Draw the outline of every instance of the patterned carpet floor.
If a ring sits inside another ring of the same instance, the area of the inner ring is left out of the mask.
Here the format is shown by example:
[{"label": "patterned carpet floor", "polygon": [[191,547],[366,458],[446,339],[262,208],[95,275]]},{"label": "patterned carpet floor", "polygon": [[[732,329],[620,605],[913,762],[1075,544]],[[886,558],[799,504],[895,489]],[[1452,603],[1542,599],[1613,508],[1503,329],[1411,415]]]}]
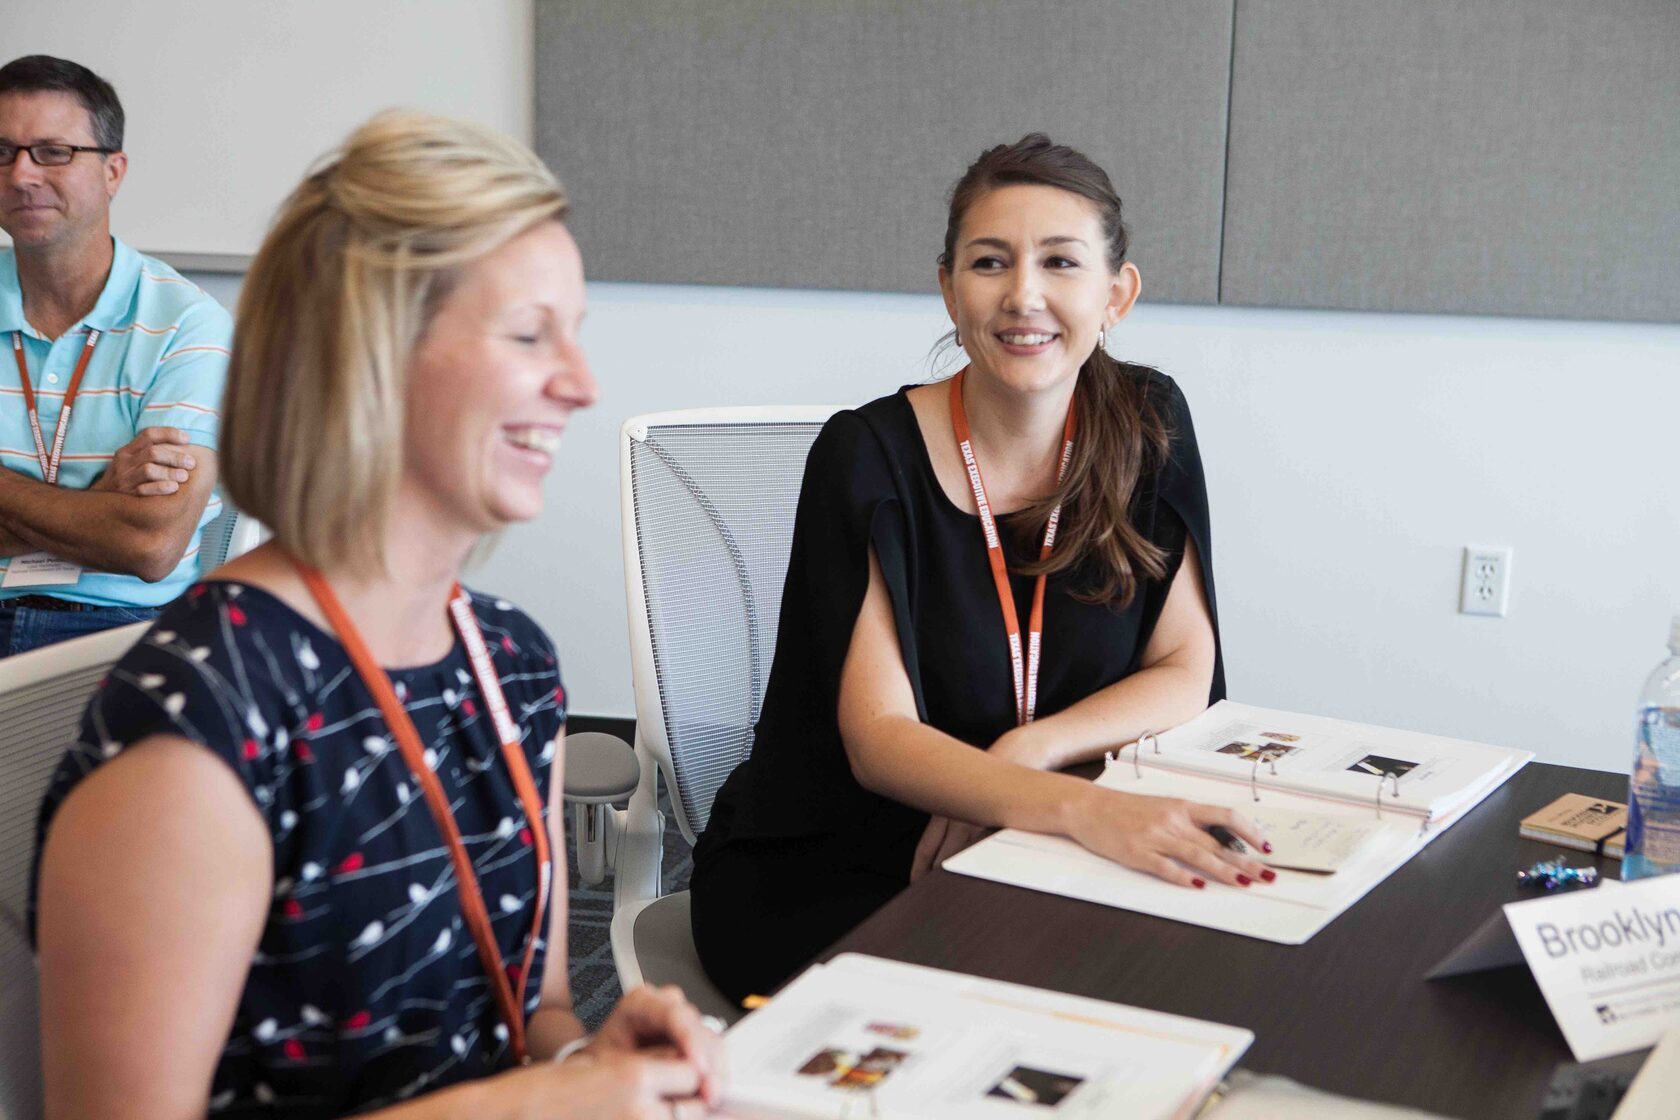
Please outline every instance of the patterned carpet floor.
[{"label": "patterned carpet floor", "polygon": [[[567,849],[569,893],[569,975],[575,1011],[590,1032],[597,1030],[622,994],[612,956],[609,933],[613,907],[613,879],[610,873],[600,884],[588,888],[579,883],[569,812],[567,816]],[[663,865],[664,892],[686,889],[692,869],[691,849],[674,823],[666,826]],[[659,804],[668,821],[673,820],[673,811],[666,794],[662,791]]]}]

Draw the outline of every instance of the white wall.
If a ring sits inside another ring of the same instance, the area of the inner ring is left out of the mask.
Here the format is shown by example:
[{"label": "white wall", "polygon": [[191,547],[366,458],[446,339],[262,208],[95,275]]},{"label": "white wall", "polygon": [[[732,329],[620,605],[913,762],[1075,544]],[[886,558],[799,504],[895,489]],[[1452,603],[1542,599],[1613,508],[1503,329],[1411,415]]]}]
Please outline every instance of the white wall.
[{"label": "white wall", "polygon": [[8,0],[0,4],[1,60],[41,52],[79,61],[113,83],[126,111],[130,175],[112,210],[116,233],[147,252],[252,254],[278,204],[312,163],[375,111],[395,106],[419,107],[481,121],[529,140],[531,133],[533,51],[531,0]]},{"label": "white wall", "polygon": [[[1189,394],[1208,466],[1232,695],[1240,699],[1534,748],[1544,759],[1621,770],[1630,751],[1631,709],[1642,677],[1661,655],[1670,610],[1680,606],[1680,498],[1672,478],[1675,418],[1680,416],[1680,327],[1142,305],[1116,336],[1114,351],[1172,372]],[[605,390],[600,406],[575,418],[549,487],[549,509],[538,523],[513,531],[475,581],[520,601],[559,637],[575,713],[632,715],[618,540],[616,434],[623,417],[657,409],[737,403],[857,403],[928,375],[925,353],[946,325],[935,297],[599,284],[585,336]],[[261,188],[276,200],[326,140],[292,151],[291,127],[346,129],[372,105],[416,99],[528,132],[529,0],[307,0],[280,5],[60,0],[7,12],[7,50],[55,50],[88,60],[117,80],[134,113],[135,191],[154,145],[182,144],[197,114],[220,114],[223,102],[256,110],[255,146],[238,148],[238,160],[270,160],[262,145],[282,147]],[[1474,619],[1456,614],[1461,547],[1474,542],[1515,548],[1510,617]],[[183,188],[180,215],[203,209],[206,228],[257,199]],[[191,53],[190,84],[159,83],[159,59]],[[232,34],[261,48],[180,50],[181,42],[217,48]],[[231,306],[236,280],[203,278]],[[217,152],[205,174],[232,158]]]},{"label": "white wall", "polygon": [[[1117,355],[1158,365],[1179,379],[1192,405],[1209,474],[1218,583],[1232,694],[1236,699],[1526,747],[1546,760],[1620,770],[1631,749],[1632,706],[1644,676],[1662,655],[1670,610],[1680,608],[1680,493],[1671,477],[1675,417],[1680,416],[1680,327],[1143,305],[1113,338]],[[618,528],[616,429],[626,416],[659,409],[745,403],[857,403],[928,375],[925,354],[946,325],[936,297],[597,284],[585,339],[604,389],[600,406],[574,418],[549,487],[549,508],[539,523],[513,531],[475,580],[521,602],[558,635],[575,713],[632,716]],[[1474,543],[1513,546],[1511,613],[1501,620],[1456,614],[1462,546]]]}]

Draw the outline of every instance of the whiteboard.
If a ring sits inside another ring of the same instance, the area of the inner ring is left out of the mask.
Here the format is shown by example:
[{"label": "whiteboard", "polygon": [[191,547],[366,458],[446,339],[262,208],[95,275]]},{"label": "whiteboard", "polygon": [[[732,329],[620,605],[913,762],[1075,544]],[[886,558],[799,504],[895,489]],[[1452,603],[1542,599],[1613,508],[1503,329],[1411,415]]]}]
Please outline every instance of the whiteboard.
[{"label": "whiteboard", "polygon": [[314,161],[375,112],[394,106],[416,107],[476,120],[529,140],[531,133],[531,0],[148,0],[0,0],[4,60],[41,52],[79,61],[114,84],[127,114],[128,177],[112,207],[113,232],[141,251],[202,267],[204,253],[242,258],[254,253],[277,207]]}]

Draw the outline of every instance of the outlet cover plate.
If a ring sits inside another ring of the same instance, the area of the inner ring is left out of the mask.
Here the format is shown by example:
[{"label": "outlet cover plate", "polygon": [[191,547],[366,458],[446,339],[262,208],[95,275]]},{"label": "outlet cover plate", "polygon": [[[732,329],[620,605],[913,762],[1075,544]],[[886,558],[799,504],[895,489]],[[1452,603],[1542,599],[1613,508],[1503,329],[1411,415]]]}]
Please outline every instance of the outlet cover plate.
[{"label": "outlet cover plate", "polygon": [[1508,547],[1465,546],[1459,610],[1461,614],[1500,617],[1505,617],[1508,611],[1512,557],[1512,549]]}]

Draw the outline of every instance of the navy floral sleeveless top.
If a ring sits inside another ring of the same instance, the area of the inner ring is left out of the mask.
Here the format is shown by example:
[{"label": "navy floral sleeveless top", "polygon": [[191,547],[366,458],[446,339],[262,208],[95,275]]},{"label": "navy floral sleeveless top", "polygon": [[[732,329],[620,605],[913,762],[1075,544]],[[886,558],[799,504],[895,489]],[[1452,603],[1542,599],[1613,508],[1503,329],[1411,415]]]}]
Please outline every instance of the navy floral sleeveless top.
[{"label": "navy floral sleeveless top", "polygon": [[[507,1034],[457,896],[457,881],[441,834],[378,709],[336,639],[266,592],[247,585],[211,581],[192,586],[114,668],[85,714],[79,738],[57,769],[39,817],[37,853],[57,810],[81,779],[128,746],[156,733],[181,736],[213,752],[235,772],[267,825],[273,846],[274,891],[268,919],[213,1079],[209,1111],[216,1117],[329,1117],[381,1107],[509,1065]],[[465,651],[458,641],[442,662],[390,673],[457,818],[510,974],[516,974],[532,924],[538,880],[531,823],[523,813]],[[507,602],[474,594],[472,603],[545,807],[565,703],[554,646],[533,620]],[[536,1007],[545,954],[540,940],[523,992],[527,1015]]]}]

